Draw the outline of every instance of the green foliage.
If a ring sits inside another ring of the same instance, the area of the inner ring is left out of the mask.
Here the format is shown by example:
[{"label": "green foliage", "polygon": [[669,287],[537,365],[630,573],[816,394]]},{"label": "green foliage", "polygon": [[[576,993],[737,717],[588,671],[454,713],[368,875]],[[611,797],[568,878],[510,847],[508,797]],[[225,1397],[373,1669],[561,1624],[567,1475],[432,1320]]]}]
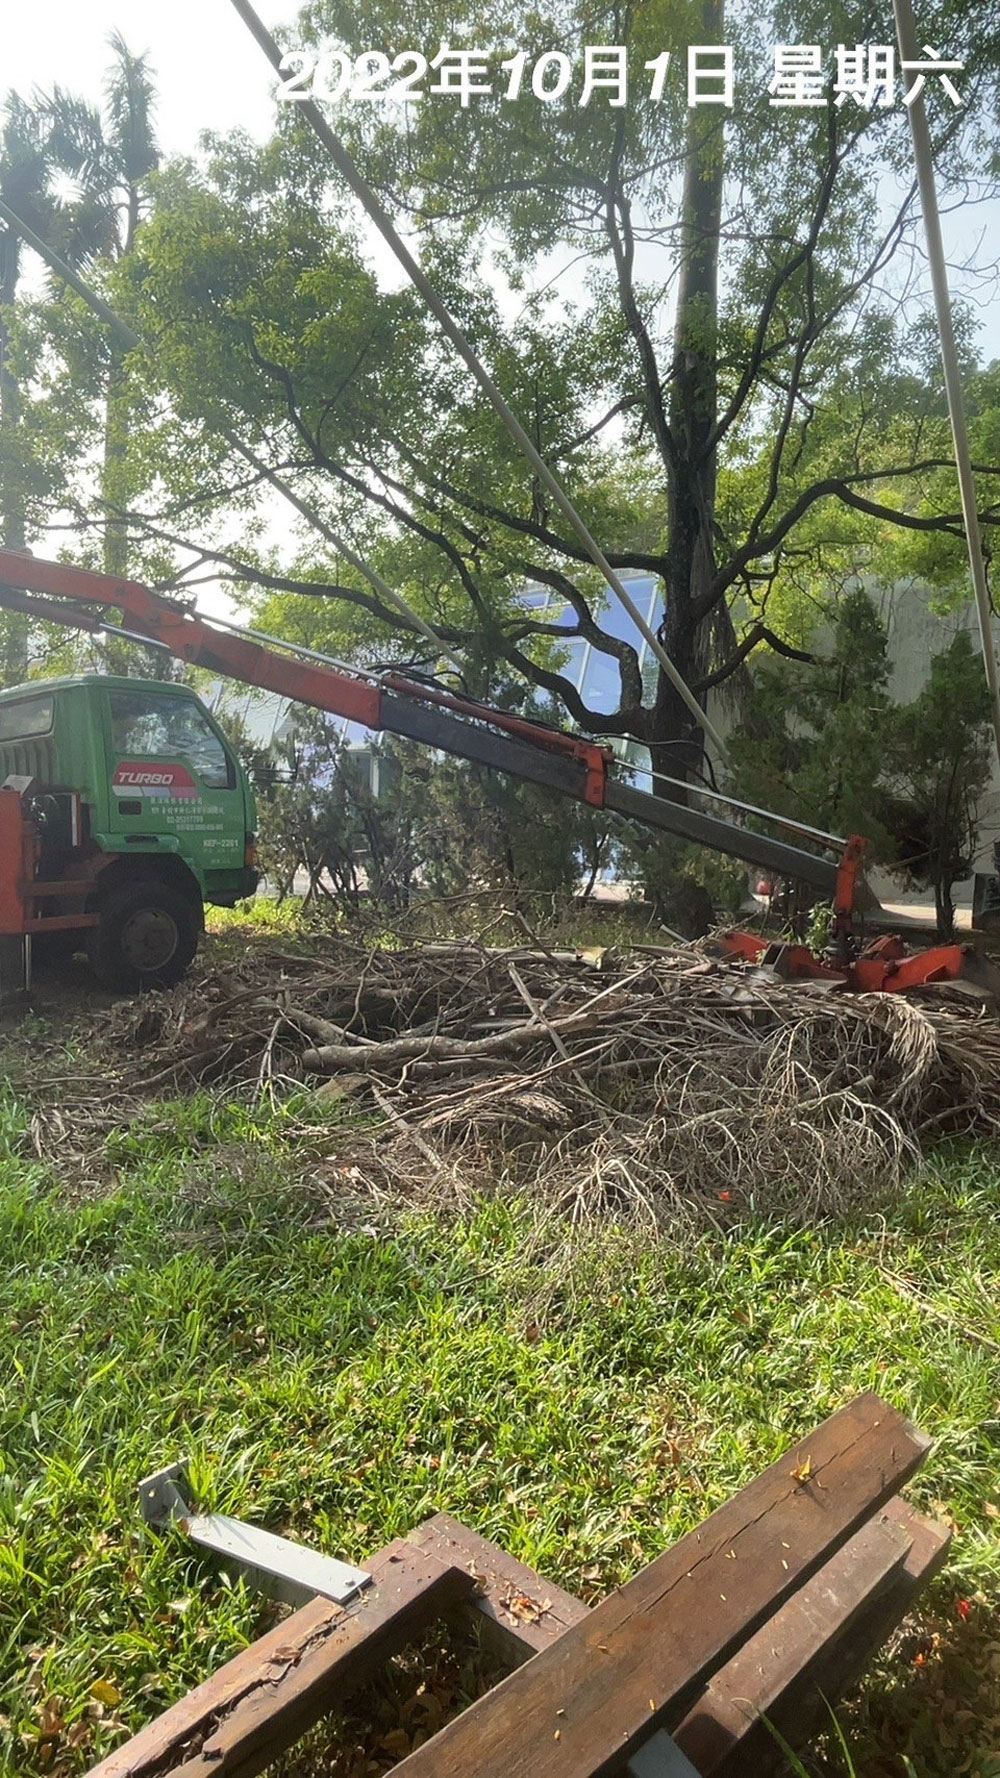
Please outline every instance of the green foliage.
[{"label": "green foliage", "polygon": [[805,934],[805,943],[815,956],[821,959],[825,958],[830,944],[834,923],[833,907],[831,903],[818,903],[812,910],[808,927]]},{"label": "green foliage", "polygon": [[[992,1587],[997,1562],[995,1420],[1000,1253],[996,1156],[959,1156],[915,1181],[905,1200],[855,1225],[810,1230],[754,1225],[731,1235],[641,1242],[613,1227],[575,1236],[501,1197],[476,1203],[459,1223],[344,1204],[341,1224],[315,1186],[317,1169],[338,1180],[343,1136],[327,1124],[297,1134],[290,1122],[198,1097],[192,1104],[154,1103],[107,1147],[118,1179],[108,1195],[71,1203],[24,1153],[30,1107],[0,1107],[1,1314],[9,1335],[0,1382],[0,1649],[5,1680],[0,1765],[5,1778],[41,1769],[43,1709],[56,1698],[58,1770],[80,1773],[260,1632],[262,1603],[173,1541],[143,1535],[135,1506],[135,1477],[187,1453],[202,1501],[357,1561],[436,1510],[448,1510],[590,1601],[618,1585],[853,1394],[874,1386],[933,1435],[936,1448],[912,1490],[918,1505],[944,1507],[960,1524],[948,1573],[938,1588],[944,1646],[919,1673],[898,1657],[842,1716],[859,1770],[873,1770],[880,1751],[908,1746],[924,1778],[948,1778],[976,1748],[975,1715],[990,1716],[986,1678],[954,1746],[943,1745],[927,1692],[947,1651],[946,1613],[964,1638],[951,1649],[969,1688],[971,1651],[991,1649],[991,1624],[957,1626],[953,1598]],[[102,1681],[121,1696],[95,1711]]]},{"label": "green foliage", "polygon": [[893,841],[883,821],[879,786],[884,784],[889,744],[897,718],[888,693],[888,634],[867,594],[858,587],[829,605],[829,641],[819,634],[816,665],[764,657],[756,668],[745,714],[730,747],[738,792],[757,805],[835,833],[864,833],[872,843],[875,856],[884,860],[892,856]]},{"label": "green foliage", "polygon": [[[20,548],[54,519],[56,509],[72,512],[83,532],[93,532],[94,542],[83,554],[113,574],[130,569],[126,511],[144,484],[136,476],[129,438],[149,416],[136,398],[124,357],[99,328],[84,326],[85,350],[80,352],[80,302],[16,299],[21,243],[14,227],[0,228],[0,464],[5,542]],[[8,98],[0,157],[0,187],[13,210],[64,260],[100,281],[104,265],[131,254],[158,156],[153,127],[155,96],[146,57],[133,55],[118,32],[109,40],[114,59],[106,81],[104,109],[58,87],[25,100],[14,93]],[[21,678],[35,641],[35,630],[23,623]],[[61,178],[69,195],[56,196],[56,180]]]},{"label": "green foliage", "polygon": [[280,901],[268,895],[259,895],[237,903],[233,908],[213,907],[206,908],[206,927],[212,934],[231,935],[244,942],[247,931],[264,933],[273,937],[295,937],[306,925],[302,903],[297,899],[286,898]]},{"label": "green foliage", "polygon": [[899,802],[899,862],[909,876],[933,886],[940,936],[950,938],[955,928],[951,886],[971,873],[978,839],[980,801],[990,781],[992,761],[992,729],[989,697],[982,660],[966,630],[958,631],[948,648],[931,659],[928,683],[914,702],[897,713],[892,758],[894,785]]},{"label": "green foliage", "polygon": [[259,853],[266,878],[281,900],[291,894],[297,873],[306,873],[305,905],[321,896],[342,913],[357,913],[365,888],[377,902],[397,911],[408,906],[418,860],[415,817],[404,787],[402,765],[390,746],[353,752],[333,724],[316,715],[307,722],[296,781],[265,790],[259,801]]},{"label": "green foliage", "polygon": [[868,596],[858,588],[834,604],[828,625],[832,646],[817,667],[805,667],[793,662],[764,662],[757,670],[744,720],[731,745],[738,787],[748,800],[836,833],[863,833],[872,843],[872,856],[909,882],[934,887],[939,936],[950,939],[953,931],[952,885],[971,873],[978,837],[980,801],[991,776],[991,729],[988,693],[982,663],[967,631],[959,630],[947,647],[930,659],[927,684],[912,704],[896,707],[888,696],[887,634]]},{"label": "green foliage", "polygon": [[[899,108],[785,112],[761,102],[760,81],[775,41],[856,41],[859,20],[847,4],[819,14],[811,0],[740,15],[736,37],[737,101],[730,119],[686,106],[679,45],[700,41],[713,17],[699,0],[661,0],[628,13],[565,2],[551,14],[488,4],[474,24],[491,49],[551,47],[552,32],[577,61],[586,42],[623,43],[635,78],[629,106],[542,104],[529,93],[507,103],[344,106],[337,119],[385,203],[415,233],[422,262],[618,567],[650,572],[667,592],[667,646],[695,687],[707,668],[735,669],[735,638],[795,634],[811,601],[863,561],[876,573],[905,555],[949,592],[961,581],[947,426],[932,332],[885,293],[915,241],[912,211],[893,227],[894,179],[908,178],[909,145]],[[131,565],[167,580],[183,541],[244,580],[273,628],[320,631],[337,652],[368,660],[424,657],[424,643],[350,565],[322,527],[332,524],[468,658],[470,684],[483,693],[511,674],[554,697],[582,727],[662,744],[684,720],[613,632],[596,583],[494,416],[410,292],[374,275],[351,206],[293,105],[282,107],[274,139],[259,147],[237,132],[154,176],[148,72],[119,42],[106,114],[56,94],[65,114],[53,138],[67,166],[94,168],[76,222],[109,217],[107,174],[113,163],[129,201],[89,269],[155,351],[121,361],[75,300],[37,304],[29,404],[17,436],[34,515],[47,500],[84,517],[93,503],[95,457],[103,463],[99,495],[126,508]],[[965,65],[961,129],[931,91],[938,175],[946,197],[973,177],[992,190],[997,26],[946,0],[937,0],[926,23]],[[360,14],[338,0],[311,0],[296,26],[300,41],[341,43],[350,53],[415,39],[412,7],[386,0]],[[617,708],[591,708],[561,670],[572,634],[609,643],[620,664]],[[323,517],[275,539],[272,496],[228,440],[232,432],[259,451]],[[972,403],[985,523],[995,523],[996,376],[981,374]],[[532,574],[567,601],[568,619],[532,625],[517,595]],[[638,86],[644,61],[672,44],[675,54],[662,104],[652,104]],[[415,33],[429,51],[463,29],[436,0]],[[691,237],[691,199],[712,187],[722,219]],[[105,552],[121,548],[126,521],[100,515]],[[960,313],[961,347],[974,368],[974,338]],[[661,294],[674,281],[682,292],[675,315]]]},{"label": "green foliage", "polygon": [[455,759],[435,764],[426,775],[424,878],[432,894],[445,897],[480,888],[509,896],[514,907],[525,906],[531,896],[569,896],[581,880],[587,885],[611,860],[613,851],[607,815],[571,800]]},{"label": "green foliage", "polygon": [[447,898],[460,893],[505,893],[518,907],[527,895],[567,895],[609,860],[607,821],[599,812],[460,761],[430,757],[424,748],[390,739],[363,749],[351,748],[333,723],[315,713],[302,713],[298,769],[294,783],[272,785],[258,774],[260,855],[266,878],[281,900],[290,894],[298,872],[306,876],[305,901],[330,901],[339,913],[356,915],[365,898],[386,914],[404,912],[415,893]]},{"label": "green foliage", "polygon": [[622,822],[617,837],[616,863],[619,875],[636,886],[660,923],[687,938],[703,937],[722,917],[735,915],[747,894],[747,867],[739,861],[687,843],[672,836],[654,834]]}]

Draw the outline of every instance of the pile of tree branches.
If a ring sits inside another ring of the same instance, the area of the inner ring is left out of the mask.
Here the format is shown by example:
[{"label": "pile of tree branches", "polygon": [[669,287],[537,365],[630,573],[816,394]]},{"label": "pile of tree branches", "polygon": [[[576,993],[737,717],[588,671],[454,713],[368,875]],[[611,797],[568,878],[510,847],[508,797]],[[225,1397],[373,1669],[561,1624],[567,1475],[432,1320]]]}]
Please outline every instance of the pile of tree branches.
[{"label": "pile of tree branches", "polygon": [[326,959],[269,952],[245,966],[252,979],[215,975],[109,1014],[108,1036],[148,1092],[203,1085],[286,1096],[307,1091],[312,1134],[338,1163],[330,1173],[378,1193],[460,1200],[486,1188],[539,1193],[575,1218],[722,1221],[750,1208],[812,1218],[870,1203],[871,1193],[898,1187],[931,1140],[945,1133],[1000,1134],[1000,1021],[995,1010],[955,989],[926,990],[920,999],[840,993],[824,984],[788,984],[719,960],[697,946],[637,949],[627,955],[438,943],[395,951],[342,945]]}]

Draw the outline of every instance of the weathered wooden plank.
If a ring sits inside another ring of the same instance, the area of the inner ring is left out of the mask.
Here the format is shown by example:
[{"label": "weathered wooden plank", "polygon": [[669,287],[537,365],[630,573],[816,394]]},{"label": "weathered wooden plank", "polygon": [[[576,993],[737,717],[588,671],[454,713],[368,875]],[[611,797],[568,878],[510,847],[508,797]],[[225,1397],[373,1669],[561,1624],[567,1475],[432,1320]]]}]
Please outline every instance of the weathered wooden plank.
[{"label": "weathered wooden plank", "polygon": [[[785,1733],[798,1702],[826,1678],[834,1647],[848,1634],[868,1605],[888,1587],[903,1566],[911,1544],[907,1534],[879,1515],[861,1529],[725,1663],[673,1733],[676,1740],[704,1778],[733,1769],[730,1760],[738,1755],[741,1764],[734,1769],[745,1771],[748,1745],[761,1743],[755,1729],[763,1728],[763,1742],[757,1749],[765,1764],[778,1745],[759,1721],[764,1713]],[[798,1745],[806,1738],[797,1720],[792,1740]]]},{"label": "weathered wooden plank", "polygon": [[[761,1778],[784,1770],[783,1756],[760,1718],[765,1714],[794,1746],[802,1746],[825,1721],[825,1698],[833,1701],[853,1684],[912,1604],[913,1598],[945,1561],[951,1534],[896,1496],[850,1539],[719,1671],[697,1703],[673,1732],[676,1742],[705,1778],[744,1778],[749,1766]],[[482,1590],[474,1600],[491,1646],[517,1666],[556,1640],[571,1625],[589,1614],[589,1607],[445,1513],[437,1515],[410,1534],[410,1540],[469,1570]]]},{"label": "weathered wooden plank", "polygon": [[473,1595],[474,1581],[466,1569],[441,1562],[434,1554],[398,1540],[369,1561],[374,1584],[346,1608],[317,1598],[260,1639],[94,1768],[90,1778],[208,1778],[253,1778],[322,1716],[334,1709],[427,1623]]},{"label": "weathered wooden plank", "polygon": [[520,1664],[555,1641],[568,1628],[590,1614],[587,1606],[576,1597],[544,1579],[537,1572],[447,1514],[439,1513],[412,1531],[408,1540],[438,1556],[443,1562],[466,1569],[478,1584],[473,1603],[481,1618],[483,1638],[489,1648],[513,1667]]},{"label": "weathered wooden plank", "polygon": [[[885,1519],[910,1542],[906,1557],[884,1584],[874,1588],[840,1635],[834,1635],[827,1646],[811,1655],[803,1649],[803,1667],[782,1692],[771,1675],[771,1698],[758,1695],[758,1712],[762,1710],[794,1747],[802,1746],[830,1722],[825,1699],[833,1703],[858,1682],[876,1653],[910,1609],[920,1591],[944,1565],[951,1538],[946,1527],[922,1517],[903,1500],[895,1499],[884,1510]],[[787,1765],[759,1712],[755,1721],[738,1723],[738,1692],[734,1686],[726,1698],[712,1701],[719,1721],[727,1721],[735,1732],[732,1742],[705,1764],[696,1757],[680,1728],[674,1733],[705,1778],[744,1778],[751,1770],[756,1778],[786,1773]],[[728,1666],[717,1675],[710,1690],[731,1674]],[[769,1623],[755,1640],[761,1645],[772,1627]]]},{"label": "weathered wooden plank", "polygon": [[918,1469],[930,1442],[879,1398],[867,1394],[840,1411],[676,1545],[397,1767],[404,1778],[536,1778],[603,1778],[624,1771],[629,1756],[657,1727],[675,1723],[717,1668]]}]

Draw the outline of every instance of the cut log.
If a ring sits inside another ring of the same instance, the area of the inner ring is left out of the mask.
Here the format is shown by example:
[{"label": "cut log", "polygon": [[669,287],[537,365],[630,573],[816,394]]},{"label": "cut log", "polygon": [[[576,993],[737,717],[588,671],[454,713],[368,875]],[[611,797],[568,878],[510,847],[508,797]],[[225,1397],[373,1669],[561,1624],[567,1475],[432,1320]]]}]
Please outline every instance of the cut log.
[{"label": "cut log", "polygon": [[[399,1063],[414,1059],[437,1062],[464,1061],[484,1057],[503,1057],[540,1042],[545,1034],[537,1023],[521,1024],[487,1037],[470,1039],[431,1035],[403,1037],[376,1042],[345,1044],[327,1043],[303,1053],[303,1065],[313,1070],[334,1069],[340,1067],[370,1070],[392,1069]],[[590,1031],[598,1022],[597,1017],[584,1010],[552,1021],[552,1030],[567,1035]]]}]

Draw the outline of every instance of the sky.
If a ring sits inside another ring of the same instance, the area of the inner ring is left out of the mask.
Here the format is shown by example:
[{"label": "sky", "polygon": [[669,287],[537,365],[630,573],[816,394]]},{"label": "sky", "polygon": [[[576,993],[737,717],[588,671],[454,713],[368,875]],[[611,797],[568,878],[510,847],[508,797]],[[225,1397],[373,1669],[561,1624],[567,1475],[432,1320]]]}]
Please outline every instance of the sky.
[{"label": "sky", "polygon": [[[12,86],[28,97],[33,89],[61,85],[95,100],[99,95],[110,58],[107,38],[117,28],[134,52],[148,51],[158,93],[157,124],[160,147],[166,156],[193,151],[201,130],[222,131],[241,126],[260,139],[268,135],[276,118],[272,70],[229,0],[30,0],[18,6],[7,0],[0,39],[0,96]],[[1000,226],[1000,205],[991,204],[944,217],[946,245],[953,259],[987,264],[995,258]],[[981,350],[986,358],[1000,357],[1000,306],[991,280],[978,290],[966,284],[966,294],[977,298]],[[301,0],[256,0],[258,14],[270,29],[295,22]],[[383,277],[390,271],[382,244],[373,257]]]},{"label": "sky", "polygon": [[[273,122],[272,71],[228,0],[31,0],[18,6],[7,0],[0,37],[0,93],[13,86],[27,97],[35,86],[46,90],[56,83],[96,100],[109,62],[108,37],[117,28],[135,53],[148,51],[158,90],[157,126],[161,148],[168,154],[190,152],[201,129],[221,131],[240,126],[264,137]],[[297,0],[258,0],[257,11],[269,28],[291,22],[299,9]]]}]

